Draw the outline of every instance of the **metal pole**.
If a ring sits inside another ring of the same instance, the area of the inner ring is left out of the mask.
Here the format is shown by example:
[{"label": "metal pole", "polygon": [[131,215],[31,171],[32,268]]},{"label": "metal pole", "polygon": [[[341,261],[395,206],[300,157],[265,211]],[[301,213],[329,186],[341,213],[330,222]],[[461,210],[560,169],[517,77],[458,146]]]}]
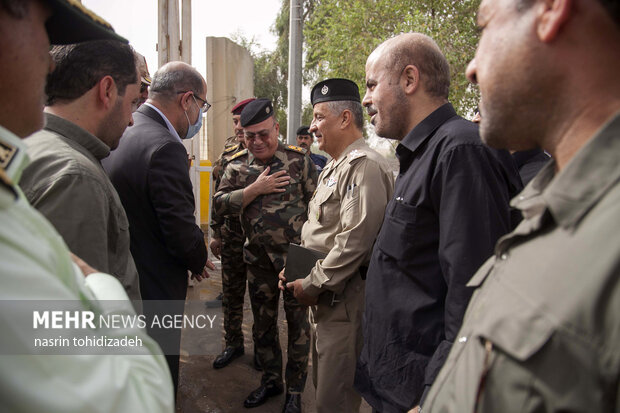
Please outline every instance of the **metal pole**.
[{"label": "metal pole", "polygon": [[290,144],[296,144],[296,129],[301,125],[301,97],[302,75],[302,46],[303,42],[302,33],[302,0],[290,0],[289,40],[289,61],[288,72],[289,76],[288,83],[288,111],[287,134],[287,142]]}]

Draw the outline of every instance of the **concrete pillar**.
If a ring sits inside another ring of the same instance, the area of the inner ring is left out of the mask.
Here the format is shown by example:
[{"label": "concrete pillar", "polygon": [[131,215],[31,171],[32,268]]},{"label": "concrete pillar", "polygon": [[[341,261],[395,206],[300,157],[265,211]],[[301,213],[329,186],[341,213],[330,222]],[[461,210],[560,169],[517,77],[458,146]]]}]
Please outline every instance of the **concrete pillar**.
[{"label": "concrete pillar", "polygon": [[240,101],[252,97],[254,92],[253,67],[253,59],[247,50],[227,38],[219,37],[206,37],[206,64],[207,100],[213,105],[207,114],[206,121],[206,142],[202,141],[202,148],[201,159],[216,160],[223,150],[225,140],[233,134],[233,130],[231,109]]},{"label": "concrete pillar", "polygon": [[287,140],[288,144],[296,144],[296,131],[301,123],[301,103],[302,81],[302,47],[303,43],[302,30],[302,7],[301,0],[290,0],[289,38],[288,93],[288,107]]}]

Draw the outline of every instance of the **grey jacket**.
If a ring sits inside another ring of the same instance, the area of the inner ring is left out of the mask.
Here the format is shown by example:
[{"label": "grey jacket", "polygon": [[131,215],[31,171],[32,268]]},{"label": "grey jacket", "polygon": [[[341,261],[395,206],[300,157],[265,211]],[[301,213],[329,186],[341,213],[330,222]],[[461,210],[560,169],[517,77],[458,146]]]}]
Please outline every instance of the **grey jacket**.
[{"label": "grey jacket", "polygon": [[46,127],[24,140],[31,162],[21,177],[20,184],[29,202],[45,216],[62,236],[71,251],[97,270],[114,275],[123,285],[130,299],[140,300],[138,273],[130,252],[130,241],[128,220],[117,193],[99,162],[110,154],[110,148],[96,137],[73,123],[56,116],[46,113]]},{"label": "grey jacket", "polygon": [[620,112],[602,130],[581,149],[561,172],[556,174],[554,161],[549,162],[512,203],[524,213],[524,219],[514,232],[499,240],[493,257],[484,264],[467,285],[476,288],[455,343],[423,406],[423,412],[620,412]]}]

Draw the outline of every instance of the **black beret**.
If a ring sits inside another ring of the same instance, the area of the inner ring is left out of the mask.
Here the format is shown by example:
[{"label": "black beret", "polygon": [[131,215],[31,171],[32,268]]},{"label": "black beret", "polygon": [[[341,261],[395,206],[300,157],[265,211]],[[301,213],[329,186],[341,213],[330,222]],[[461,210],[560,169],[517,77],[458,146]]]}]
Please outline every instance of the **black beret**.
[{"label": "black beret", "polygon": [[271,100],[264,98],[260,98],[252,101],[247,104],[244,108],[241,113],[240,121],[242,127],[250,126],[261,122],[267,119],[273,115],[273,108]]},{"label": "black beret", "polygon": [[355,83],[348,79],[336,78],[321,81],[313,87],[311,94],[311,101],[313,106],[318,103],[329,101],[343,101],[347,100],[359,102],[361,101],[358,87]]},{"label": "black beret", "polygon": [[125,43],[129,43],[126,39],[116,34],[111,25],[106,21],[76,1],[72,0],[48,0],[47,2],[52,10],[52,16],[47,20],[46,25],[47,32],[51,43],[57,45],[75,43],[92,40],[117,40]]},{"label": "black beret", "polygon": [[301,126],[297,129],[296,134],[297,135],[311,135],[311,133],[309,131],[309,127],[307,126]]}]

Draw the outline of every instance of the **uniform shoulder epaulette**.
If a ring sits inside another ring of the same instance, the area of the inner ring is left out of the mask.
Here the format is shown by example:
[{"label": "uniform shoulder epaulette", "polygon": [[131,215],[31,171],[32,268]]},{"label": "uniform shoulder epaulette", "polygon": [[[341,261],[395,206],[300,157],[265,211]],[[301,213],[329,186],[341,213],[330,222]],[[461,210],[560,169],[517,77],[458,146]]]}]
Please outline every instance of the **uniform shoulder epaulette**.
[{"label": "uniform shoulder epaulette", "polygon": [[242,156],[246,155],[248,152],[247,148],[246,148],[232,156],[230,159],[231,161],[241,157]]},{"label": "uniform shoulder epaulette", "polygon": [[308,153],[307,152],[307,150],[303,148],[297,146],[291,145],[287,145],[286,148],[293,151],[304,154]]},{"label": "uniform shoulder epaulette", "polygon": [[223,153],[227,154],[228,153],[232,152],[238,149],[240,145],[238,144],[236,144],[231,146],[225,147]]},{"label": "uniform shoulder epaulette", "polygon": [[352,151],[347,155],[347,157],[350,163],[351,162],[357,159],[363,158],[367,156],[367,153],[363,151],[356,149]]}]

